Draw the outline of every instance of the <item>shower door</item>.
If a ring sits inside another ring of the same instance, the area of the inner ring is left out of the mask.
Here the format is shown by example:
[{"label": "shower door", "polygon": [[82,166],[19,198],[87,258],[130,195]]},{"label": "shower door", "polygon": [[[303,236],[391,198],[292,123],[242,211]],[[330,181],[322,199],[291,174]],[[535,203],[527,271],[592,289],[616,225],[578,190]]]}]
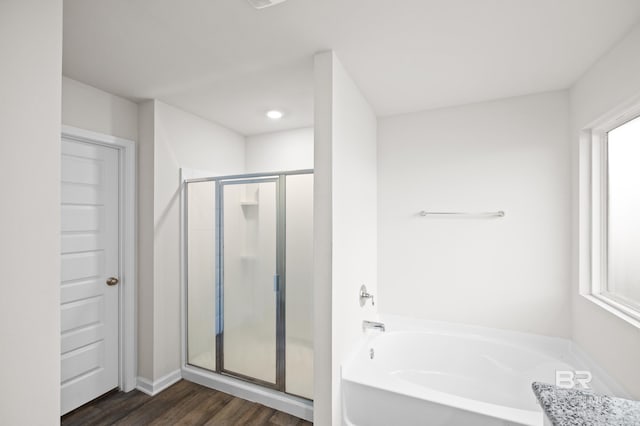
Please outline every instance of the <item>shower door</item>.
[{"label": "shower door", "polygon": [[224,176],[187,180],[184,190],[184,248],[186,319],[185,360],[187,365],[230,376],[308,399],[313,399],[313,335],[312,331],[313,233],[313,178],[312,169],[268,174]]},{"label": "shower door", "polygon": [[218,245],[217,273],[218,327],[216,334],[218,366],[220,372],[280,390],[284,390],[284,360],[283,345],[278,343],[283,341],[284,301],[284,270],[283,239],[278,234],[284,232],[279,192],[282,184],[279,177],[218,181],[217,239]]}]

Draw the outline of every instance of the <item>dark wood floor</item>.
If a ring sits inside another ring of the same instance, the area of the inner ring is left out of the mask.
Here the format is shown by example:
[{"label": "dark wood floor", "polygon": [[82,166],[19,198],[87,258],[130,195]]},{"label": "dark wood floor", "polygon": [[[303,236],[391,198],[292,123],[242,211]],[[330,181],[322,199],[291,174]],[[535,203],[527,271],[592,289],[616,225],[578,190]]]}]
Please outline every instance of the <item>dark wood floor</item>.
[{"label": "dark wood floor", "polygon": [[65,426],[80,425],[237,425],[299,426],[312,424],[311,423],[262,405],[244,400],[183,380],[153,397],[136,390],[128,393],[119,392],[113,393],[90,403],[62,417],[61,424]]}]

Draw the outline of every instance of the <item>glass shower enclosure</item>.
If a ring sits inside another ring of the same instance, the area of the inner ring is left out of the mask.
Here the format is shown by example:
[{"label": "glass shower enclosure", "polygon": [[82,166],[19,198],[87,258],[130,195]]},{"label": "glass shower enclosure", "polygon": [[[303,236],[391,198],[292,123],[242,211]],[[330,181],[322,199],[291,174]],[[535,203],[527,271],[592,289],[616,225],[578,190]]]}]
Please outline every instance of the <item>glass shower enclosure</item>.
[{"label": "glass shower enclosure", "polygon": [[312,400],[313,375],[312,310],[313,220],[313,170],[298,171],[185,180],[184,212],[186,304],[186,359],[190,365]]}]

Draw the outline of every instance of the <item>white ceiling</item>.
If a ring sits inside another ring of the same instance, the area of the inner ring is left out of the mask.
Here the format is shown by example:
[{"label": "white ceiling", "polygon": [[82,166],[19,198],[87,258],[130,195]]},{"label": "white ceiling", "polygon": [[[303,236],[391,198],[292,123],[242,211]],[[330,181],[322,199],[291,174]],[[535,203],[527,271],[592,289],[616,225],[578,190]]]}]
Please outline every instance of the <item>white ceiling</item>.
[{"label": "white ceiling", "polygon": [[[567,88],[640,19],[640,0],[292,0],[264,10],[255,10],[244,0],[64,0],[64,43],[63,72],[67,76],[133,100],[157,98],[247,135],[311,125],[313,118],[313,53],[333,48],[379,115],[389,115],[557,89]],[[281,108],[288,114],[279,122],[268,121],[263,114],[269,108]]]}]

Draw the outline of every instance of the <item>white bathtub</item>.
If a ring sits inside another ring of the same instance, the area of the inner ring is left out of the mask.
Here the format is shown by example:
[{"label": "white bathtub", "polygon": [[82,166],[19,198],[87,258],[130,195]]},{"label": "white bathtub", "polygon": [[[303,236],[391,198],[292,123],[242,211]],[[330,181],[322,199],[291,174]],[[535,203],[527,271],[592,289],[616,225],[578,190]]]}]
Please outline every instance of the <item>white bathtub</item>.
[{"label": "white bathtub", "polygon": [[342,400],[344,424],[362,426],[441,425],[470,426],[543,425],[543,415],[531,389],[532,381],[555,383],[556,370],[590,370],[594,376],[591,387],[600,392],[610,393],[613,383],[582,355],[577,353],[570,341],[566,340],[478,327],[431,322],[421,322],[392,316],[381,319],[387,325],[387,332],[367,331],[368,336],[355,354],[342,368]]}]

